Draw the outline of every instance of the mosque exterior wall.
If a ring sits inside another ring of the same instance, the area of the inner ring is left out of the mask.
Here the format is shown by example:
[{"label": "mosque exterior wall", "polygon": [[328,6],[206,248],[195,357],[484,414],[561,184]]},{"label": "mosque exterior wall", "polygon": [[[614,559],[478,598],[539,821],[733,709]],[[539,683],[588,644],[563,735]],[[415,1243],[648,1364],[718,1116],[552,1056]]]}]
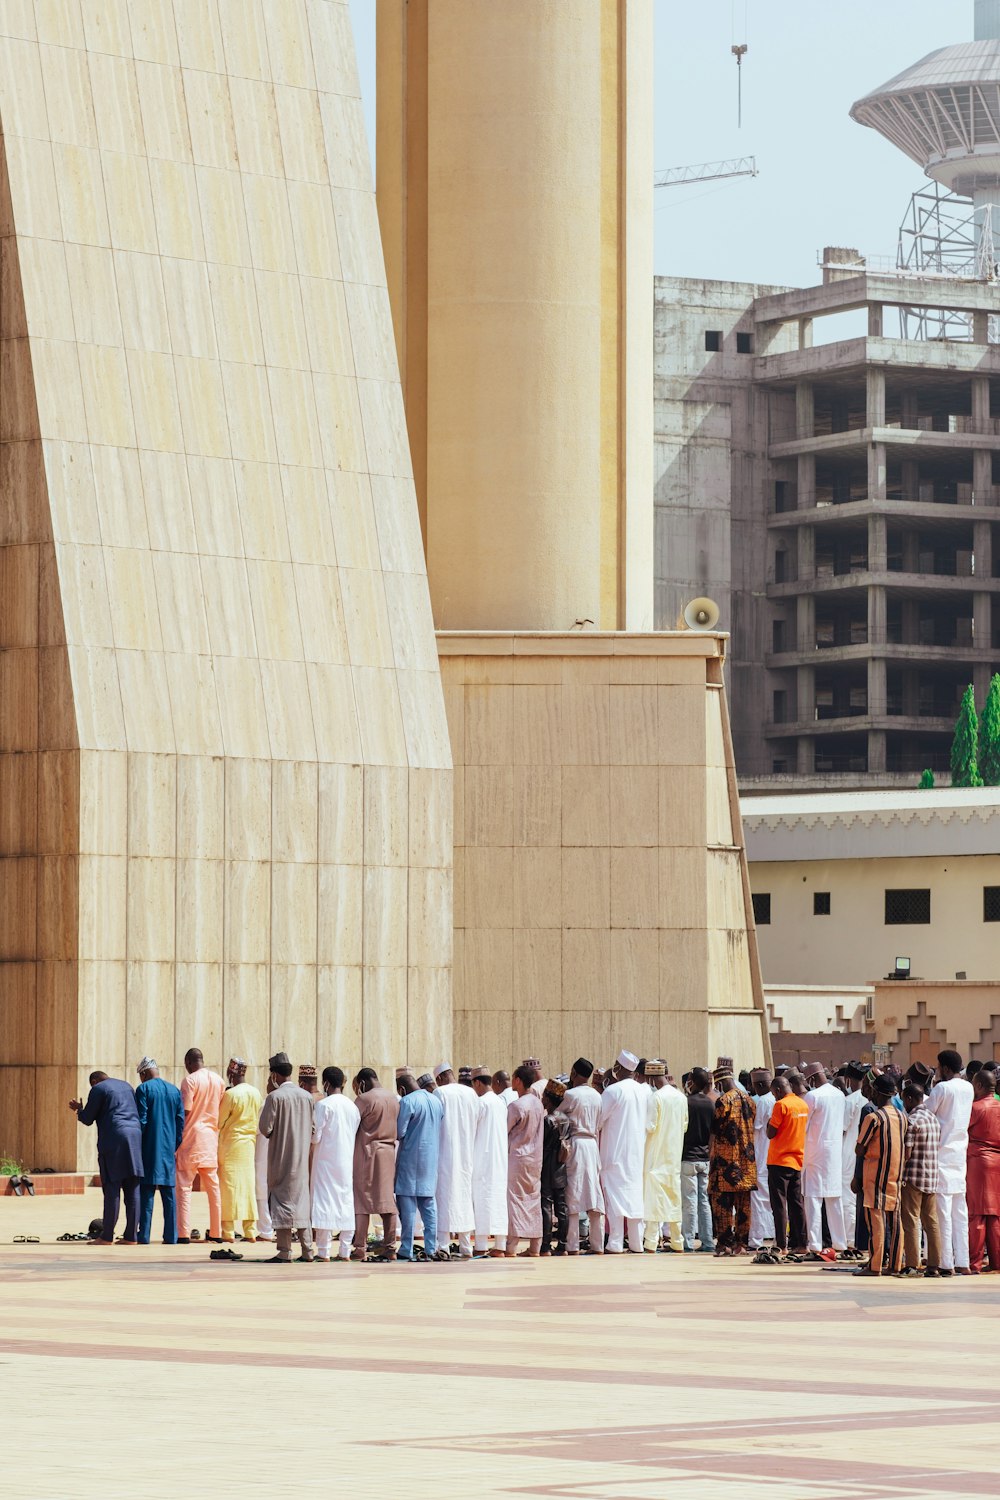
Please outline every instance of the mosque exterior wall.
[{"label": "mosque exterior wall", "polygon": [[89,1165],[94,1143],[65,1107],[95,1067],[129,1078],[144,1051],[176,1078],[185,1049],[198,1044],[214,1067],[241,1053],[259,1083],[269,1051],[284,1047],[297,1061],[429,1064],[451,1041],[451,760],[348,8],[341,0],[136,0],[104,4],[3,0],[0,20],[0,1148],[33,1166]]},{"label": "mosque exterior wall", "polygon": [[581,1054],[606,1066],[623,1046],[643,1056],[664,1056],[676,1073],[728,1054],[747,1067],[770,1059],[745,859],[722,678],[724,636],[687,633],[648,635],[586,632],[566,634],[439,633],[438,639],[455,770],[455,1062],[496,1066],[534,1054],[555,1072]]}]

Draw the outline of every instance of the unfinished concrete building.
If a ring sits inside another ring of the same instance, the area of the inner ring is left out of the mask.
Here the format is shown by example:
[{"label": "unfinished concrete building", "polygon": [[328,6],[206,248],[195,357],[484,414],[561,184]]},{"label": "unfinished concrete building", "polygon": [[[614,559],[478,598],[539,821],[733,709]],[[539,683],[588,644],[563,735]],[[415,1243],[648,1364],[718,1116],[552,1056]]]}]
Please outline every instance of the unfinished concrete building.
[{"label": "unfinished concrete building", "polygon": [[[685,599],[705,592],[716,598],[732,637],[730,672],[737,764],[744,787],[775,778],[808,778],[811,785],[911,781],[924,767],[946,770],[958,699],[971,680],[980,704],[1000,659],[1000,549],[1000,347],[997,343],[1000,165],[1000,6],[978,5],[976,42],[936,52],[858,103],[851,114],[898,143],[934,180],[933,215],[946,203],[968,212],[966,261],[923,234],[916,257],[901,255],[897,270],[877,271],[855,251],[824,252],[823,284],[803,290],[660,277],[656,286],[657,503],[657,626],[672,626]],[[853,336],[826,340],[821,319],[851,313]]]}]

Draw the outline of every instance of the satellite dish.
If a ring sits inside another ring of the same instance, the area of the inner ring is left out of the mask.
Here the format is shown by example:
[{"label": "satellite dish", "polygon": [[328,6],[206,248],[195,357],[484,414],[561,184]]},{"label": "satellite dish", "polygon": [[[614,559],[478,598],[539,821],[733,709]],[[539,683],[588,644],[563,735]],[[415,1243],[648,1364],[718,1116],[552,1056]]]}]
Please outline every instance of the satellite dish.
[{"label": "satellite dish", "polygon": [[683,609],[677,623],[677,628],[682,630],[703,631],[713,631],[718,624],[720,617],[720,610],[718,604],[706,595],[691,600]]}]

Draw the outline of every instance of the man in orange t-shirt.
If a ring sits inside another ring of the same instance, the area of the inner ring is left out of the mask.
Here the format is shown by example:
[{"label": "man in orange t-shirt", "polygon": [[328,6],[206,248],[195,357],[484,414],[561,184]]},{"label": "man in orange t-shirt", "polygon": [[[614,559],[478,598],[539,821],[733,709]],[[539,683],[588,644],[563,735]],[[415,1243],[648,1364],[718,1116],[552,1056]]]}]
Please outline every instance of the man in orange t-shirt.
[{"label": "man in orange t-shirt", "polygon": [[776,1077],[771,1085],[775,1103],[766,1131],[769,1141],[767,1162],[769,1192],[775,1227],[775,1245],[778,1253],[804,1254],[806,1249],[807,1235],[801,1181],[808,1110],[804,1099],[792,1091],[785,1077]]}]

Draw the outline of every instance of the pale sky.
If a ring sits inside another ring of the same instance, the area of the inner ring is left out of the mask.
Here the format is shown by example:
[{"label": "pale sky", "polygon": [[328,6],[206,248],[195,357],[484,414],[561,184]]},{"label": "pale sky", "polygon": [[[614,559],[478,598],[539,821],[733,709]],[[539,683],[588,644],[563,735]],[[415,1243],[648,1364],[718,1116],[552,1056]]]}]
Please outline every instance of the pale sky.
[{"label": "pale sky", "polygon": [[[700,0],[656,0],[654,145],[657,169],[752,153],[758,157],[759,178],[662,190],[656,194],[655,268],[658,273],[798,285],[817,281],[816,252],[827,244],[850,245],[873,255],[895,255],[898,228],[913,191],[925,182],[921,169],[878,135],[851,122],[847,111],[857,98],[938,47],[973,38],[973,0]],[[373,136],[375,77],[375,0],[351,0],[369,131]],[[743,128],[737,129],[736,67],[730,45],[745,40],[750,48],[743,62]]]}]

